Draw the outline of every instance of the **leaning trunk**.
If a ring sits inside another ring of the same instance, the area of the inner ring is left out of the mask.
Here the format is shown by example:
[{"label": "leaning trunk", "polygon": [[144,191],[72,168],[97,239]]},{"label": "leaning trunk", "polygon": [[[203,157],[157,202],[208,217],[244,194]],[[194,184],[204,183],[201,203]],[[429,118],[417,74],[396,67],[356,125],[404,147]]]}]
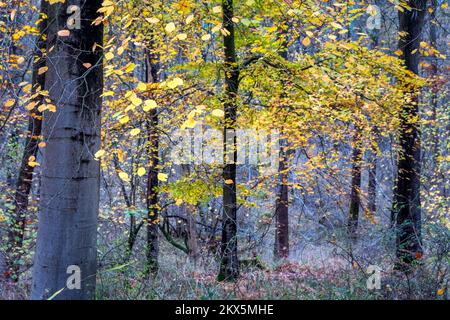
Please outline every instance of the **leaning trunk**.
[{"label": "leaning trunk", "polygon": [[[80,0],[70,3],[81,8],[80,29],[70,30],[70,36],[59,36],[57,31],[67,28],[67,3],[60,3],[49,6],[47,38],[48,59],[45,87],[49,92],[49,97],[56,108],[56,113],[46,110],[43,115],[43,136],[47,144],[43,151],[41,194],[36,252],[33,270],[32,299],[46,299],[50,297],[57,299],[94,299],[96,275],[96,241],[100,175],[99,162],[94,159],[93,155],[100,148],[101,98],[103,83],[102,56],[103,32],[102,24],[96,26],[91,23],[98,17],[97,11],[101,6],[101,0]],[[82,65],[87,63],[91,64],[89,69]]]},{"label": "leaning trunk", "polygon": [[359,212],[361,203],[361,197],[360,193],[361,189],[361,164],[362,156],[361,135],[360,128],[355,128],[354,143],[352,159],[351,180],[351,185],[350,202],[348,224],[348,229],[349,235],[352,240],[356,240],[357,236],[357,232],[359,216]]},{"label": "leaning trunk", "polygon": [[[21,249],[23,244],[29,196],[32,184],[34,167],[28,164],[31,157],[37,157],[38,143],[41,135],[42,119],[42,114],[38,109],[39,104],[43,102],[41,98],[37,98],[32,102],[36,103],[36,107],[30,111],[30,115],[28,119],[28,126],[25,143],[14,196],[15,204],[13,215],[14,222],[9,235],[9,242],[11,275],[13,276],[14,280],[18,280],[19,265],[17,262],[20,256],[16,251]],[[45,59],[42,52],[45,48],[45,40],[43,37],[47,27],[47,21],[46,17],[48,5],[46,1],[41,1],[41,15],[43,18],[39,28],[39,35],[37,41],[37,49],[35,61],[33,64],[32,83],[32,93],[34,94],[44,89],[45,83],[45,73],[39,74],[39,69],[45,66]]]}]

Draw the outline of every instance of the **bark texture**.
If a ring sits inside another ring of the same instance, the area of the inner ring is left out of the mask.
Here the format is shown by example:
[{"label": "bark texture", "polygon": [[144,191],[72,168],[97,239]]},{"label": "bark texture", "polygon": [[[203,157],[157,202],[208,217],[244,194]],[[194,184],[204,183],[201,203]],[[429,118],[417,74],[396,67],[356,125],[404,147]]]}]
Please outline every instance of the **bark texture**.
[{"label": "bark texture", "polygon": [[[415,88],[411,88],[412,100],[411,104],[403,106],[400,117],[399,141],[400,147],[397,166],[397,179],[394,192],[393,211],[396,218],[396,226],[397,260],[396,269],[408,269],[410,264],[421,257],[422,253],[421,240],[421,215],[420,192],[420,136],[418,124],[410,120],[418,115],[418,93]],[[408,4],[412,9],[398,12],[399,20],[399,32],[405,35],[400,38],[399,45],[406,68],[414,73],[418,74],[419,53],[412,53],[418,51],[426,10],[426,0],[409,0]]]},{"label": "bark texture", "polygon": [[236,190],[236,162],[237,158],[236,137],[236,120],[237,108],[236,99],[238,91],[239,79],[239,70],[237,64],[236,57],[233,15],[233,0],[222,0],[223,22],[223,27],[230,33],[224,36],[224,50],[225,88],[224,107],[225,111],[224,142],[223,198],[222,236],[221,245],[221,259],[218,280],[233,281],[237,279],[239,275],[239,264],[237,254],[237,225],[236,221],[237,215]]},{"label": "bark texture", "polygon": [[[99,204],[99,162],[95,160],[93,154],[100,148],[101,104],[103,81],[102,59],[103,29],[102,23],[96,26],[91,23],[98,17],[97,11],[101,6],[101,0],[79,0],[69,3],[60,3],[49,6],[48,13],[47,47],[48,55],[45,87],[49,92],[49,96],[56,108],[56,112],[45,111],[43,121],[43,135],[47,145],[43,150],[42,179],[37,244],[33,270],[32,299],[47,299],[63,288],[54,298],[59,299],[93,299],[95,291],[96,271],[96,245],[97,219]],[[81,28],[70,30],[70,36],[58,36],[57,31],[67,29],[67,19],[71,16],[67,12],[68,5],[76,5],[80,7],[81,17]],[[66,287],[68,278],[73,274],[67,273],[67,268],[72,265],[79,267],[81,271],[81,289],[70,289]],[[92,67],[86,68],[82,63],[89,63]]]},{"label": "bark texture", "polygon": [[[14,219],[14,223],[9,234],[11,254],[9,258],[11,259],[10,264],[11,274],[15,280],[18,280],[19,265],[17,262],[21,255],[16,251],[21,249],[23,245],[24,235],[26,225],[29,196],[31,190],[33,177],[34,167],[27,165],[31,156],[37,157],[38,145],[41,134],[42,122],[42,115],[36,107],[30,113],[28,120],[28,125],[21,163],[19,170],[14,197],[15,205],[13,215]],[[46,63],[43,53],[46,43],[43,36],[47,28],[47,19],[44,18],[39,26],[39,34],[36,45],[37,49],[33,65],[32,78],[32,94],[44,89],[45,85],[45,73],[39,74],[39,68],[44,67]],[[47,13],[48,2],[42,0],[41,5],[40,15],[44,17]],[[42,96],[38,96],[33,102],[43,103]]]}]

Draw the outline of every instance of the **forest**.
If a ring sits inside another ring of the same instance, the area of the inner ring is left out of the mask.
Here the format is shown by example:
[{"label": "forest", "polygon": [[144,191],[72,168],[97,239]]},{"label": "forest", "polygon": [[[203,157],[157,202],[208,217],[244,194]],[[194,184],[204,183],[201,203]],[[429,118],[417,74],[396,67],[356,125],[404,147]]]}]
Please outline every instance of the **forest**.
[{"label": "forest", "polygon": [[0,267],[0,300],[450,300],[450,139],[449,76],[450,10],[446,0],[0,0]]}]

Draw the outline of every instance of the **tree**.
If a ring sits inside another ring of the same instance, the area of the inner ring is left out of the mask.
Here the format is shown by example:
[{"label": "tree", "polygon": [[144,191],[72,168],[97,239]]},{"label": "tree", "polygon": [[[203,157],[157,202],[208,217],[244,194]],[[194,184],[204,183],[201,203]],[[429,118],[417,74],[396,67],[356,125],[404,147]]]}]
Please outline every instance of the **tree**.
[{"label": "tree", "polygon": [[[11,255],[10,265],[12,269],[12,275],[17,282],[18,278],[17,273],[19,269],[17,261],[21,256],[16,251],[21,249],[23,244],[27,216],[28,200],[32,185],[34,168],[33,161],[29,160],[37,157],[38,145],[41,134],[42,122],[42,114],[36,106],[31,112],[28,119],[28,126],[21,163],[19,170],[14,197],[15,204],[13,213],[14,223],[10,230],[9,234]],[[43,53],[46,43],[44,38],[44,34],[47,28],[47,20],[45,16],[47,11],[48,3],[42,0],[40,13],[42,20],[39,26],[39,34],[37,39],[36,58],[33,64],[32,77],[32,94],[37,94],[36,99],[32,102],[35,106],[44,103],[43,96],[38,93],[45,88],[45,73],[39,73],[40,68],[45,67],[46,62]]]},{"label": "tree", "polygon": [[[158,178],[159,148],[159,137],[157,129],[158,123],[158,109],[153,109],[149,111],[147,123],[148,144],[149,170],[147,176],[147,210],[148,214],[147,221],[147,271],[154,273],[158,271],[158,256],[159,252],[158,233],[159,216],[158,213]],[[147,77],[146,82],[153,83],[158,82],[159,72],[159,66],[157,57],[154,53],[153,48],[153,41],[149,40],[151,44],[146,53],[146,72]]]},{"label": "tree", "polygon": [[[46,299],[57,293],[55,299],[90,299],[94,298],[97,265],[96,251],[97,218],[99,206],[99,162],[95,160],[93,154],[100,148],[101,110],[101,97],[103,82],[102,54],[103,32],[102,24],[95,20],[98,16],[97,10],[101,7],[101,0],[80,0],[70,4],[80,7],[80,29],[67,30],[68,3],[58,3],[49,6],[48,15],[47,46],[48,53],[45,89],[49,92],[47,108],[44,112],[42,131],[47,144],[43,151],[42,178],[37,243],[33,272],[32,299]],[[81,271],[80,289],[67,289],[66,285],[70,272],[77,268]]]},{"label": "tree", "polygon": [[[399,141],[400,148],[397,161],[397,178],[394,192],[393,211],[396,217],[396,232],[397,254],[398,261],[396,265],[396,269],[405,269],[414,261],[420,258],[422,254],[421,239],[421,215],[420,192],[420,136],[418,124],[414,121],[418,114],[418,94],[413,86],[409,89],[411,96],[411,102],[406,104],[402,108],[400,116]],[[418,74],[419,56],[418,52],[426,10],[426,0],[410,0],[407,4],[411,7],[410,11],[406,9],[398,11],[400,40],[398,46],[402,53],[401,57],[404,61],[406,68],[413,73]]]},{"label": "tree", "polygon": [[236,169],[237,153],[236,128],[237,106],[236,98],[238,93],[239,79],[239,70],[237,65],[235,44],[234,23],[232,20],[233,16],[233,0],[222,0],[223,22],[222,20],[223,27],[226,31],[223,38],[224,44],[225,97],[224,106],[225,115],[224,118],[224,139],[223,143],[224,151],[223,186],[223,206],[222,229],[220,270],[219,271],[218,279],[221,280],[231,281],[236,280],[239,274],[239,265],[237,253],[237,226],[236,222],[237,216],[236,183]]}]

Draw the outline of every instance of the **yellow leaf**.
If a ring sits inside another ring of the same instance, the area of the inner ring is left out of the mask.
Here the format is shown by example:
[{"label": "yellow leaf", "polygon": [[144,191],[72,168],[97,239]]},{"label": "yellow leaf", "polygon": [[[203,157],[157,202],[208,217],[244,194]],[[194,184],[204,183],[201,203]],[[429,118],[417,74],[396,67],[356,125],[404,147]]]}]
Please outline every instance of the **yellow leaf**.
[{"label": "yellow leaf", "polygon": [[135,128],[131,130],[130,133],[131,136],[135,136],[139,134],[141,130],[139,128]]},{"label": "yellow leaf", "polygon": [[125,115],[127,116],[124,116],[119,119],[119,123],[123,124],[127,124],[125,123],[129,122],[130,119],[129,116]]},{"label": "yellow leaf", "polygon": [[210,34],[206,34],[202,36],[201,39],[201,40],[206,41],[210,40],[211,39],[211,35]]},{"label": "yellow leaf", "polygon": [[184,85],[182,84],[184,83],[182,79],[178,77],[177,77],[175,78],[171,81],[168,82],[167,85],[170,89],[173,89],[177,87],[178,86]]},{"label": "yellow leaf", "polygon": [[216,6],[212,8],[213,13],[221,13],[222,11],[222,10],[221,6]]},{"label": "yellow leaf", "polygon": [[213,116],[218,117],[224,117],[224,111],[220,109],[214,109],[211,113]]},{"label": "yellow leaf", "polygon": [[441,288],[437,290],[437,294],[440,296],[442,296],[444,294],[444,290]]},{"label": "yellow leaf", "polygon": [[444,3],[441,5],[441,9],[442,8],[444,9],[448,7],[448,3]]},{"label": "yellow leaf", "polygon": [[143,109],[145,112],[149,111],[149,110],[157,108],[158,106],[156,102],[157,101],[155,101],[151,99],[147,100],[145,100],[144,104]]},{"label": "yellow leaf", "polygon": [[232,179],[228,179],[224,181],[226,185],[227,184],[233,184],[234,183]]},{"label": "yellow leaf", "polygon": [[138,91],[145,91],[147,88],[146,84],[142,82],[139,82],[136,88]]},{"label": "yellow leaf", "polygon": [[158,173],[157,175],[157,179],[163,182],[166,182],[168,178],[168,175],[164,173]]},{"label": "yellow leaf", "polygon": [[187,38],[187,34],[185,33],[181,33],[177,35],[177,39],[180,40],[185,40]]},{"label": "yellow leaf", "polygon": [[190,14],[192,15],[190,15],[186,18],[185,23],[188,24],[194,20],[194,15]]},{"label": "yellow leaf", "polygon": [[39,143],[38,146],[40,148],[44,148],[46,146],[46,142],[43,141]]},{"label": "yellow leaf", "polygon": [[139,98],[135,96],[132,96],[130,99],[131,103],[135,106],[138,106],[142,104],[142,100]]},{"label": "yellow leaf", "polygon": [[310,38],[309,37],[305,37],[302,42],[303,45],[305,46],[309,46],[311,42]]},{"label": "yellow leaf", "polygon": [[178,206],[180,206],[183,202],[183,200],[181,199],[176,199],[175,205],[176,204]]},{"label": "yellow leaf", "polygon": [[15,102],[15,99],[10,99],[6,101],[4,105],[4,107],[8,108],[9,107],[13,106]]},{"label": "yellow leaf", "polygon": [[105,150],[100,149],[100,150],[97,151],[94,155],[94,156],[96,159],[100,158],[106,153]]},{"label": "yellow leaf", "polygon": [[130,180],[128,174],[126,172],[120,171],[118,174],[119,178],[124,181],[129,182]]},{"label": "yellow leaf", "polygon": [[403,53],[403,51],[399,49],[394,52],[394,54],[398,55],[396,56],[401,56]]},{"label": "yellow leaf", "polygon": [[165,27],[165,31],[168,33],[169,33],[173,32],[176,28],[175,24],[172,22],[168,23]]},{"label": "yellow leaf", "polygon": [[138,176],[142,176],[146,173],[146,169],[144,167],[140,167],[139,169],[138,167],[137,174]]},{"label": "yellow leaf", "polygon": [[38,75],[40,75],[44,73],[49,69],[47,68],[49,67],[45,66],[38,69]]},{"label": "yellow leaf", "polygon": [[183,124],[181,127],[183,129],[190,128],[194,128],[196,124],[196,121],[192,118],[188,118]]},{"label": "yellow leaf", "polygon": [[152,18],[146,18],[145,20],[150,23],[155,24],[159,22],[160,21],[159,19],[155,17],[150,17]]},{"label": "yellow leaf", "polygon": [[105,55],[105,59],[108,61],[113,59],[114,58],[114,54],[111,52],[107,52]]}]

